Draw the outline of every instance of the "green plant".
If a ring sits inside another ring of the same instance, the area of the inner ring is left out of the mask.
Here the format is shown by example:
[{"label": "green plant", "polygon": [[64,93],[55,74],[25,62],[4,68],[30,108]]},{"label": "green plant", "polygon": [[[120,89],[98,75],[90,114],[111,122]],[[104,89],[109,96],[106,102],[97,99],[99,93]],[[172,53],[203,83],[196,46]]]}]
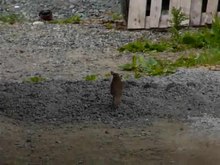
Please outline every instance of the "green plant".
[{"label": "green plant", "polygon": [[119,48],[118,49],[119,52],[123,52],[126,51],[134,53],[139,52],[144,52],[151,51],[162,52],[169,49],[169,45],[167,43],[163,42],[157,43],[153,43],[149,41],[145,40],[138,40],[133,42],[132,42],[125,45]]},{"label": "green plant", "polygon": [[68,18],[58,20],[54,20],[50,21],[50,23],[55,24],[76,24],[80,23],[81,19],[80,20],[80,16],[76,15],[73,16]]},{"label": "green plant", "polygon": [[171,24],[171,30],[170,30],[172,35],[172,39],[176,41],[175,42],[179,40],[179,31],[181,27],[182,22],[188,19],[184,13],[182,12],[182,8],[178,8],[178,9],[174,7],[173,7],[171,11],[172,17],[173,18],[169,21]]},{"label": "green plant", "polygon": [[17,22],[20,22],[24,19],[22,15],[14,14],[0,14],[0,21],[5,23],[14,24]]},{"label": "green plant", "polygon": [[30,77],[25,80],[26,82],[33,83],[39,83],[45,81],[46,79],[40,76],[32,76],[34,77]]},{"label": "green plant", "polygon": [[96,81],[97,79],[97,75],[93,74],[89,75],[88,74],[85,78],[86,81]]},{"label": "green plant", "polygon": [[102,79],[107,80],[112,76],[110,72],[104,74],[104,78]]},{"label": "green plant", "polygon": [[188,32],[184,33],[181,37],[181,39],[180,44],[184,44],[190,46],[192,48],[202,48],[206,46],[207,44],[206,37],[203,33],[199,32],[197,32],[193,33]]},{"label": "green plant", "polygon": [[203,53],[196,55],[192,54],[188,56],[183,56],[179,57],[176,61],[172,62],[167,60],[158,60],[154,58],[151,57],[146,59],[142,56],[138,56],[134,55],[132,59],[131,63],[129,63],[119,66],[122,70],[127,71],[133,71],[135,75],[136,79],[145,73],[148,75],[154,75],[152,76],[159,75],[165,75],[170,74],[175,72],[177,68],[182,67],[191,67],[201,65],[215,65],[220,64],[220,50],[218,49],[209,49],[211,50],[207,50]]},{"label": "green plant", "polygon": [[123,18],[121,14],[117,13],[112,13],[112,19],[113,21],[120,20]]},{"label": "green plant", "polygon": [[177,9],[178,8],[173,7],[171,11],[172,17],[172,19],[170,21],[172,27],[177,30],[180,30],[181,26],[181,23],[186,20],[188,19],[186,15],[182,12],[182,8],[181,7]]},{"label": "green plant", "polygon": [[199,65],[219,65],[220,63],[220,50],[216,48],[212,49],[207,50],[199,55],[200,56],[196,56],[196,64]]},{"label": "green plant", "polygon": [[206,31],[206,37],[207,43],[210,48],[220,48],[220,18],[216,17],[215,17],[213,21],[212,26],[210,30],[206,30],[205,33]]},{"label": "green plant", "polygon": [[220,19],[217,17],[215,17],[215,18],[212,25],[211,29],[205,28],[196,32],[186,32],[182,34],[179,38],[178,42],[178,45],[183,44],[188,46],[191,48],[220,48]]},{"label": "green plant", "polygon": [[149,75],[160,75],[164,74],[173,73],[173,69],[170,67],[169,66],[167,60],[165,63],[165,61],[163,62],[154,58],[150,57],[151,58],[146,59],[142,56],[138,56],[134,55],[131,63],[129,63],[119,66],[122,70],[129,71],[134,71],[135,77],[138,78],[143,74],[145,73]]},{"label": "green plant", "polygon": [[108,29],[113,29],[113,27],[112,23],[105,23],[104,26]]}]

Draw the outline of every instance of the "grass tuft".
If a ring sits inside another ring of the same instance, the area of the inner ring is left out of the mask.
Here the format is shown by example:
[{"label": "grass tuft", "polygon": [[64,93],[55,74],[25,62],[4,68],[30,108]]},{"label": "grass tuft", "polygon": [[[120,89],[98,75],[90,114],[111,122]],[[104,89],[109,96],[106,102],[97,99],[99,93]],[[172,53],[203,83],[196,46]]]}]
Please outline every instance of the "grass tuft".
[{"label": "grass tuft", "polygon": [[123,52],[126,51],[134,53],[139,52],[144,52],[151,51],[162,52],[168,49],[169,48],[167,44],[165,42],[155,43],[145,40],[146,41],[140,41],[138,40],[127,44],[123,46],[118,49],[119,52]]},{"label": "grass tuft", "polygon": [[121,14],[117,13],[112,13],[112,20],[114,21],[118,20],[122,20],[123,18],[123,16]]},{"label": "grass tuft", "polygon": [[39,83],[45,81],[46,79],[40,76],[32,76],[34,77],[30,77],[25,80],[25,82],[34,83]]},{"label": "grass tuft", "polygon": [[0,21],[4,23],[13,24],[17,23],[18,22],[22,22],[23,18],[24,19],[22,15],[14,14],[0,14]]},{"label": "grass tuft", "polygon": [[80,16],[76,15],[73,16],[68,18],[58,20],[54,20],[50,21],[50,23],[55,24],[78,24],[82,21],[81,20]]},{"label": "grass tuft", "polygon": [[93,74],[89,75],[88,74],[85,78],[86,81],[96,81],[97,79],[97,75]]}]

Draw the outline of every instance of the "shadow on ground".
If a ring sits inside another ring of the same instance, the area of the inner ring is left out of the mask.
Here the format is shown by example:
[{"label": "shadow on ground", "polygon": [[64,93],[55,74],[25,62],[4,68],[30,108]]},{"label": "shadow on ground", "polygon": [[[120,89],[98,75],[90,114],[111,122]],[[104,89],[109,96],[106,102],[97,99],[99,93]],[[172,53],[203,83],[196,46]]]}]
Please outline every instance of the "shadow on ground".
[{"label": "shadow on ground", "polygon": [[201,116],[205,113],[218,117],[220,117],[219,108],[220,110],[220,76],[219,72],[206,72],[208,73],[198,72],[191,72],[191,76],[186,72],[180,72],[170,76],[165,77],[145,78],[138,80],[133,80],[125,81],[125,87],[121,104],[119,109],[115,110],[111,108],[112,99],[110,93],[110,80],[93,82],[79,81],[74,82],[61,80],[59,81],[48,81],[35,84],[31,83],[12,83],[0,83],[0,114],[8,117],[25,121],[63,123],[83,121],[100,121],[104,123],[122,123],[128,121],[142,121],[154,118],[177,118],[184,119],[190,116]]}]

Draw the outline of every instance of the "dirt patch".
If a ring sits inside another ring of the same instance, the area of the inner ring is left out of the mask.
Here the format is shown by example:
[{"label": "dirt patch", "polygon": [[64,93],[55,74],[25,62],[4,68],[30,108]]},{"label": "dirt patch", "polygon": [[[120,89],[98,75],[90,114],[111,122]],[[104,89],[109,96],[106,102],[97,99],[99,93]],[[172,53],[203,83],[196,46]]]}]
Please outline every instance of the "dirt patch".
[{"label": "dirt patch", "polygon": [[172,164],[188,165],[213,164],[220,161],[219,155],[220,147],[220,143],[219,138],[211,138],[208,136],[201,137],[191,133],[192,131],[188,124],[184,124],[180,122],[168,120],[160,120],[153,122],[151,126],[147,125],[142,125],[142,128],[131,127],[127,128],[115,128],[109,125],[104,125],[99,123],[94,124],[62,125],[63,126],[29,124],[1,117],[0,134],[1,139],[0,144],[1,155],[0,160],[1,164],[32,164],[36,165],[41,164],[125,164],[163,164],[167,165]]}]

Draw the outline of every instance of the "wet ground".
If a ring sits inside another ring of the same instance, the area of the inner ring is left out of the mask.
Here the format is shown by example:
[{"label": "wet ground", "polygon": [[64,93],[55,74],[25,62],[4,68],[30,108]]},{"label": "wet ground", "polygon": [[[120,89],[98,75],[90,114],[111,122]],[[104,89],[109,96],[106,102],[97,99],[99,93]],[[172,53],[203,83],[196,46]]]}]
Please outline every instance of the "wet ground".
[{"label": "wet ground", "polygon": [[138,128],[134,127],[125,128],[113,127],[109,125],[104,125],[99,123],[93,124],[62,125],[58,126],[42,124],[44,125],[29,124],[1,117],[1,123],[0,127],[1,132],[0,137],[1,137],[0,146],[1,155],[0,163],[6,165],[16,164],[17,165],[29,164],[33,165],[50,164],[90,164],[98,165],[107,164],[111,165],[120,164],[137,164],[168,165],[172,164],[179,165],[199,165],[203,164],[216,165],[220,160],[219,154],[220,150],[220,144],[219,133],[206,135],[201,128],[199,134],[192,125],[170,120],[160,120],[153,122],[151,126],[144,125]]}]

